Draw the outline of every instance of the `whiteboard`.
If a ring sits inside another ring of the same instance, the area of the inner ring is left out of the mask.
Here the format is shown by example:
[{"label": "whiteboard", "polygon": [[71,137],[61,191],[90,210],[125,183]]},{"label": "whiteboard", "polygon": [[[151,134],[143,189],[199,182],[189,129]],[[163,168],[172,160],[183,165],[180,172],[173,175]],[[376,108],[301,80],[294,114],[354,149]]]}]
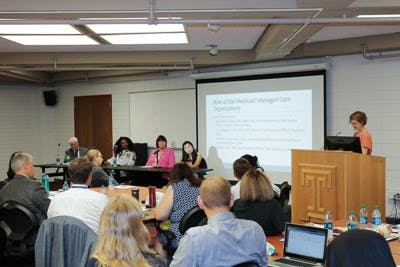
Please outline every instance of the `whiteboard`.
[{"label": "whiteboard", "polygon": [[157,91],[134,92],[129,94],[130,98],[130,136],[137,142],[147,142],[150,147],[155,147],[155,141],[158,135],[162,134],[167,138],[168,146],[174,148],[181,148],[182,143],[186,140],[191,141],[196,147],[196,96],[194,87],[189,89],[176,89]]}]

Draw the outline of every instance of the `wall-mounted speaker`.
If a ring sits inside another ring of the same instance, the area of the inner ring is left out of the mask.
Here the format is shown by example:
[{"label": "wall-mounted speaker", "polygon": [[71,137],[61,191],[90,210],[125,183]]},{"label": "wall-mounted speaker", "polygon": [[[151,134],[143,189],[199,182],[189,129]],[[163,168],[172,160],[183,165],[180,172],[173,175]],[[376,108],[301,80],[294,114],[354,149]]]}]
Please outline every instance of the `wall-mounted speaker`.
[{"label": "wall-mounted speaker", "polygon": [[50,90],[46,91],[43,91],[44,101],[46,106],[55,106],[57,103],[57,95],[55,90]]}]

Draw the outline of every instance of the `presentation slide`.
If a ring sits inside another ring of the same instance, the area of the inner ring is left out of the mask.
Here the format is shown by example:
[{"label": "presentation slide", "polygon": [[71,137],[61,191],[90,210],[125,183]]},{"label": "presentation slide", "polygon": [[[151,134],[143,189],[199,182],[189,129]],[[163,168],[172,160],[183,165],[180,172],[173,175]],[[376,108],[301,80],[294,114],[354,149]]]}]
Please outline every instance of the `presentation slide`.
[{"label": "presentation slide", "polygon": [[233,80],[198,82],[197,87],[198,109],[198,149],[205,156],[209,167],[214,169],[213,175],[222,175],[229,179],[233,178],[232,163],[244,154],[257,155],[260,164],[277,184],[284,180],[291,181],[291,149],[319,149],[323,147],[325,118],[324,95],[324,72],[312,75],[289,77],[279,77],[256,79]]},{"label": "presentation slide", "polygon": [[298,91],[285,91],[215,95],[207,95],[206,100],[206,135],[207,147],[217,147],[219,155],[223,160],[225,167],[229,168],[236,159],[238,154],[242,155],[257,151],[257,156],[262,159],[266,168],[271,171],[287,172],[291,162],[290,153],[291,148],[312,148],[312,90],[300,90]]}]

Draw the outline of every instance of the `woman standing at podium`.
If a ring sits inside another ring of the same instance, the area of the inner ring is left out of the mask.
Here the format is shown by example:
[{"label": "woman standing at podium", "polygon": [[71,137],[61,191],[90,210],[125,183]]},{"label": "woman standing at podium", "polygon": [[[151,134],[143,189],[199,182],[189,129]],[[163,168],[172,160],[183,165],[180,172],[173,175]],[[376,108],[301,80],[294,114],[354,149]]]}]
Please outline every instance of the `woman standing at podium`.
[{"label": "woman standing at podium", "polygon": [[370,155],[371,155],[372,151],[372,138],[370,133],[365,129],[365,125],[367,124],[367,117],[365,113],[361,111],[356,111],[350,115],[349,120],[355,131],[353,135],[355,137],[359,137],[363,154]]}]

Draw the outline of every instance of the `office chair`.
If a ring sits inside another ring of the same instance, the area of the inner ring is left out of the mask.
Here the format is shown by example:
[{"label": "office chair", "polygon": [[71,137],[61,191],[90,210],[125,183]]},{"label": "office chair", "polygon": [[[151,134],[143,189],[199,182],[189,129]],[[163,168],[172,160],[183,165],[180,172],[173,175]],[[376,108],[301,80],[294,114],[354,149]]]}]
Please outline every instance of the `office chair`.
[{"label": "office chair", "polygon": [[235,265],[232,267],[259,267],[259,266],[256,262],[250,261],[251,262],[246,262]]},{"label": "office chair", "polygon": [[289,204],[289,199],[290,195],[291,187],[287,181],[286,181],[279,185],[281,191],[278,200],[286,216],[288,217],[289,221],[291,221],[291,207]]},{"label": "office chair", "polygon": [[5,243],[5,251],[6,255],[11,256],[25,257],[31,254],[33,255],[33,248],[37,230],[39,227],[39,222],[35,215],[26,207],[15,201],[5,201],[0,208],[0,227],[3,232],[3,238],[6,238]]},{"label": "office chair", "polygon": [[396,265],[394,261],[387,240],[379,234],[373,231],[356,229],[342,233],[337,237],[328,245],[326,253],[326,266],[329,267],[339,266],[344,267],[360,266],[367,267],[380,266],[391,267],[395,267]]},{"label": "office chair", "polygon": [[143,166],[146,164],[148,157],[148,147],[147,143],[134,143],[133,145],[133,149],[136,154],[136,157],[135,166]]},{"label": "office chair", "polygon": [[195,226],[199,226],[207,224],[207,218],[205,212],[197,205],[196,205],[187,212],[182,218],[179,225],[179,230],[182,235],[190,228]]},{"label": "office chair", "polygon": [[88,226],[82,221],[76,218],[69,216],[58,216],[45,220],[40,226],[35,245],[35,266],[46,267],[56,266],[58,267],[69,266],[84,267],[91,255],[94,251],[97,239],[97,234]]},{"label": "office chair", "polygon": [[[196,226],[203,225],[207,223],[207,218],[203,210],[200,209],[198,205],[196,205],[187,212],[185,214],[180,221],[179,226],[179,230],[182,235],[191,227]],[[175,237],[175,234],[168,230],[163,229],[160,222],[156,222],[155,225],[159,233],[165,235],[167,243],[164,247],[168,255],[170,261],[176,249],[172,245],[172,241]]]}]

